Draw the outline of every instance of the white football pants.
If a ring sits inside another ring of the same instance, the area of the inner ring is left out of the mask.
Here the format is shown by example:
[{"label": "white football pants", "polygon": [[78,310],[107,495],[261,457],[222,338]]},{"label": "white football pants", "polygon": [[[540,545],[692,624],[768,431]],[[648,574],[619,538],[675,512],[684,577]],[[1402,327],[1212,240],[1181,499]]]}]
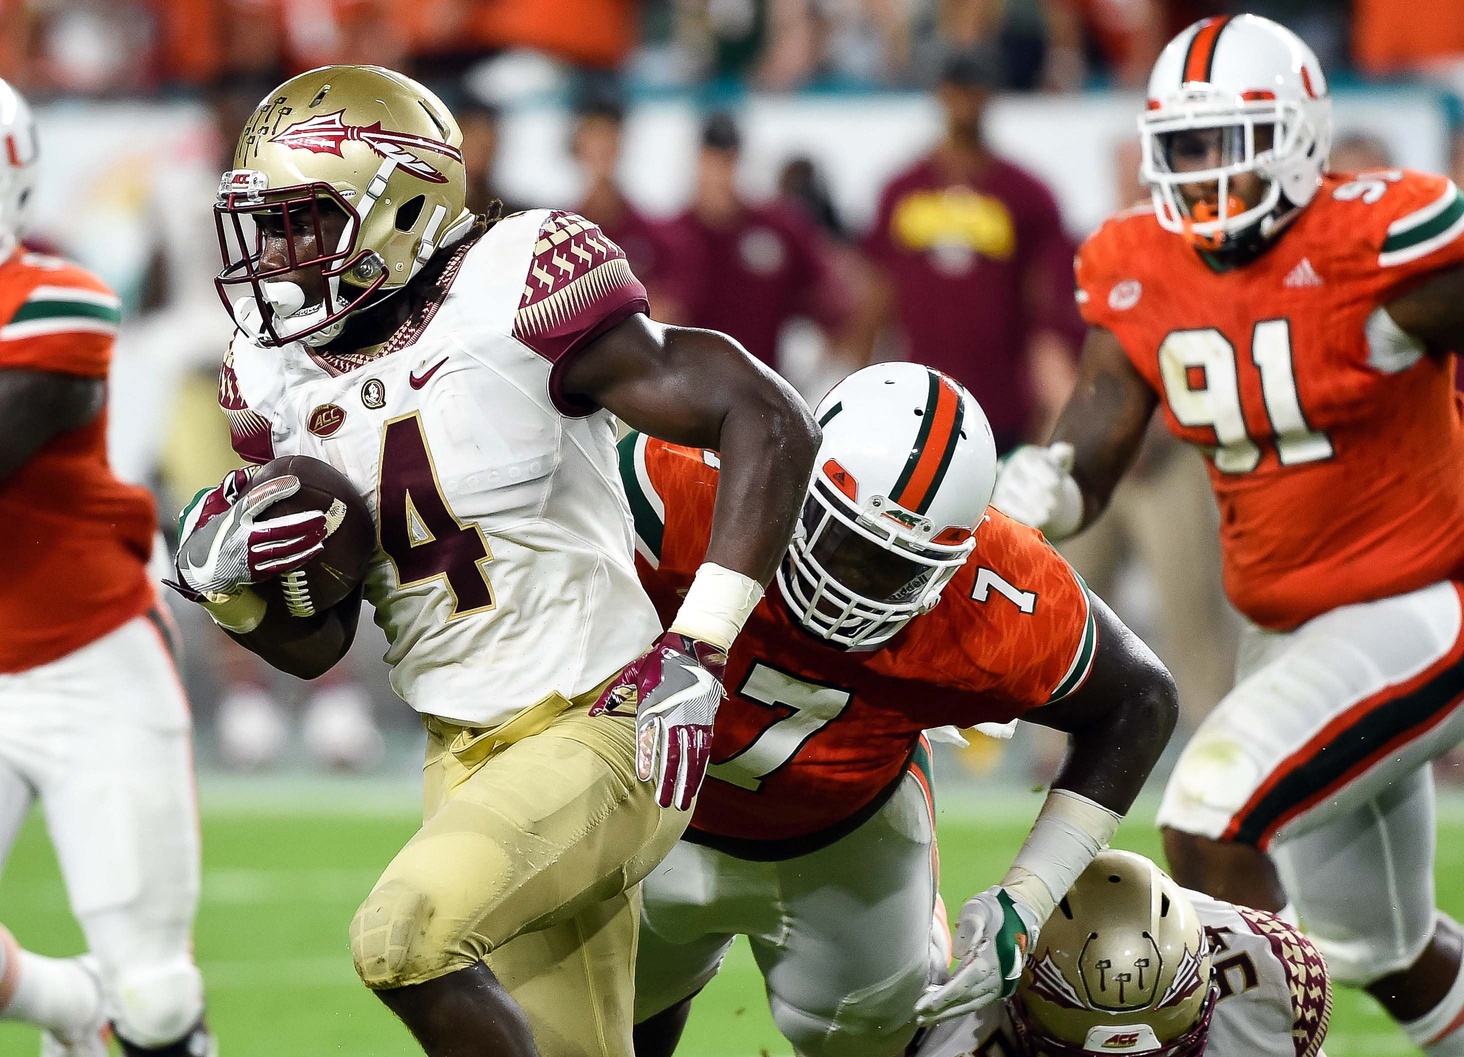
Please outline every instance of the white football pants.
[{"label": "white football pants", "polygon": [[33,800],[40,801],[73,912],[99,965],[121,1029],[140,1045],[156,1046],[182,1036],[202,1015],[201,985],[191,954],[191,933],[199,895],[200,853],[188,703],[159,628],[145,615],[57,661],[19,674],[0,674],[0,867],[8,856]]},{"label": "white football pants", "polygon": [[1434,925],[1434,793],[1428,764],[1464,739],[1464,588],[1445,581],[1406,595],[1338,608],[1284,634],[1248,627],[1242,635],[1236,685],[1188,743],[1167,786],[1158,824],[1205,837],[1249,843],[1270,851],[1303,923],[1338,981],[1359,987],[1412,964],[1430,939]]},{"label": "white football pants", "polygon": [[642,884],[642,923],[636,969],[636,1022],[643,1021],[697,992],[714,977],[736,935],[746,935],[764,977],[774,1020],[801,1057],[890,1057],[901,1053],[914,1032],[913,1009],[927,982],[935,885],[931,807],[916,777],[908,773],[891,799],[862,826],[829,846],[805,855],[774,862],[753,862],[683,840]]}]

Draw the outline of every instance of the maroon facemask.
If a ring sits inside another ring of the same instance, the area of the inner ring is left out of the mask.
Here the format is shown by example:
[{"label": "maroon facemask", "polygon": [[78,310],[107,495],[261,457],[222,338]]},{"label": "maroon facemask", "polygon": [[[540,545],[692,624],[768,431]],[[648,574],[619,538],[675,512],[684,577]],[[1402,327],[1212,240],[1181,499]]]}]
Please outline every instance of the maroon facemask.
[{"label": "maroon facemask", "polygon": [[[331,185],[319,182],[266,190],[263,175],[252,170],[232,170],[223,176],[215,209],[216,226],[225,267],[214,280],[220,297],[236,324],[264,347],[277,347],[325,330],[364,306],[389,278],[380,256],[369,250],[355,251],[361,219],[350,203]],[[325,291],[314,307],[305,306],[281,317],[266,290],[266,283],[308,283],[315,268]],[[340,245],[332,251],[324,220],[335,209],[346,216]],[[278,240],[283,249],[280,265],[269,267],[263,263],[267,239]],[[243,292],[258,306],[258,319],[242,318],[235,307]],[[312,234],[315,254],[301,257],[299,243]],[[349,295],[341,293],[341,278],[349,273]]]}]

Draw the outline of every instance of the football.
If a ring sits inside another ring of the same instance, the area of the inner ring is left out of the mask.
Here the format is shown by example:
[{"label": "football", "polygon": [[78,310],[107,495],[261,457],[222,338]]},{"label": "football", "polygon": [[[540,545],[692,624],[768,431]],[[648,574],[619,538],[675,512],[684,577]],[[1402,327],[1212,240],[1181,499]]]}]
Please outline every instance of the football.
[{"label": "football", "polygon": [[330,529],[323,551],[298,570],[254,585],[254,589],[269,601],[272,613],[284,611],[295,617],[306,618],[329,609],[347,597],[363,580],[376,548],[376,530],[369,506],[347,477],[322,460],[296,455],[276,459],[263,466],[254,476],[251,489],[278,477],[293,475],[301,481],[298,492],[271,505],[264,516],[270,517],[313,510],[325,511]]}]

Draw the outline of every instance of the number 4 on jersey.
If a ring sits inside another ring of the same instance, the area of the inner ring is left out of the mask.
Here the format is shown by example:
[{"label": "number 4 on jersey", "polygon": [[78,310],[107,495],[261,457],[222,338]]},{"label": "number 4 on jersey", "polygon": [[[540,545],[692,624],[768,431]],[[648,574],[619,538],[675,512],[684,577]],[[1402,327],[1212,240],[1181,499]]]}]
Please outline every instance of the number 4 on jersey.
[{"label": "number 4 on jersey", "polygon": [[389,421],[384,428],[379,476],[380,483],[378,521],[381,546],[395,566],[400,586],[409,587],[442,577],[452,597],[453,607],[448,619],[493,609],[496,603],[484,567],[493,557],[479,526],[458,520],[444,497],[418,412]]}]

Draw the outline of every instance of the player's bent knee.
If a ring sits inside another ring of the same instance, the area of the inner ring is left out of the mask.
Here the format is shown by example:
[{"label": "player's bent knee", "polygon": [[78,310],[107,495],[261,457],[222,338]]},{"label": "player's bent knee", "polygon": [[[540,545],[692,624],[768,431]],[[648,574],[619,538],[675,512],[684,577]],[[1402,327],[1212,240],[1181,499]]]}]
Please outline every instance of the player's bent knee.
[{"label": "player's bent knee", "polygon": [[882,984],[845,997],[834,1012],[813,1012],[802,1009],[775,995],[771,1001],[775,1023],[801,1057],[893,1057],[903,1053],[916,1029],[912,1010],[926,982],[924,963],[918,972],[905,973]]},{"label": "player's bent knee", "polygon": [[166,964],[149,967],[129,966],[112,981],[116,1008],[114,1022],[117,1033],[130,1044],[145,1049],[160,1049],[175,1043],[198,1025],[204,1011],[203,982],[198,969],[184,956]]},{"label": "player's bent knee", "polygon": [[1231,821],[1245,806],[1251,794],[1263,779],[1262,767],[1251,754],[1239,733],[1217,724],[1215,729],[1202,729],[1184,750],[1165,789],[1157,821],[1159,826],[1183,833],[1217,839],[1225,832]]},{"label": "player's bent knee", "polygon": [[393,879],[377,886],[355,914],[350,929],[353,959],[358,974],[368,988],[380,990],[420,983],[474,963],[475,957],[450,951],[430,941],[428,933],[435,911],[434,901],[429,893],[405,880]]}]

